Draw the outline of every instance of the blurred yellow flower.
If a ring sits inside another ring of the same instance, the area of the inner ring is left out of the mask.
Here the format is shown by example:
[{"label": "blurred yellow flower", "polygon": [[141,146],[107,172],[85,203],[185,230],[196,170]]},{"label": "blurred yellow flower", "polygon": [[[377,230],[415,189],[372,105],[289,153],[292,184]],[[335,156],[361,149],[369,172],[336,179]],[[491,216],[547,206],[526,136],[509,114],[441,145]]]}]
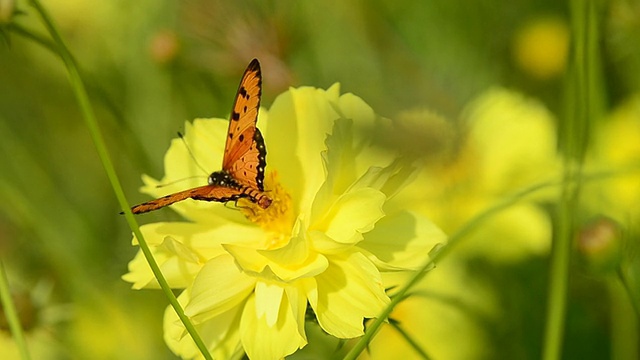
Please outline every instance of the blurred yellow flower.
[{"label": "blurred yellow flower", "polygon": [[637,256],[639,244],[637,240],[638,222],[640,218],[640,154],[640,95],[635,94],[624,101],[607,116],[596,128],[586,163],[589,173],[606,173],[606,177],[601,177],[593,181],[585,181],[582,198],[585,206],[584,211],[592,221],[584,225],[578,240],[581,259],[595,274],[611,274],[613,270],[626,283],[625,287],[633,301],[638,302],[640,298],[639,285],[640,263]]},{"label": "blurred yellow flower", "polygon": [[634,95],[624,102],[609,115],[595,133],[594,140],[589,159],[590,169],[619,172],[607,180],[587,184],[589,190],[585,193],[587,200],[593,211],[611,218],[622,224],[628,224],[630,220],[640,218],[640,210],[637,205],[640,201],[640,174],[637,169],[640,164],[640,124],[637,120],[640,116],[640,95]]},{"label": "blurred yellow flower", "polygon": [[[141,228],[172,287],[185,289],[179,299],[215,358],[226,358],[245,352],[252,359],[280,359],[307,345],[304,323],[308,303],[323,330],[338,338],[351,338],[363,335],[363,319],[375,317],[389,303],[380,271],[414,269],[427,260],[429,251],[436,245],[445,241],[445,235],[426,218],[396,203],[395,195],[411,180],[415,167],[369,146],[370,138],[353,130],[383,122],[363,100],[351,94],[340,95],[338,84],[326,90],[305,87],[290,90],[277,98],[269,112],[262,110],[258,121],[266,138],[268,170],[264,187],[274,201],[265,211],[249,202],[239,201],[240,211],[217,204],[189,201],[176,204],[172,207],[191,222],[155,223]],[[186,126],[186,138],[195,156],[206,168],[217,169],[222,155],[227,122],[220,120],[197,120]],[[145,176],[144,192],[156,197],[194,184],[187,181],[157,189],[156,184],[164,184],[199,173],[181,141],[175,139],[165,158],[166,177],[159,182]],[[171,308],[165,313],[165,340],[174,353],[186,358],[196,357],[198,352]],[[130,272],[123,277],[137,288],[158,286],[139,253],[129,266]]]},{"label": "blurred yellow flower", "polygon": [[[444,258],[438,262],[437,270],[430,273],[393,312],[390,317],[431,358],[446,359],[495,358],[498,347],[491,324],[502,324],[507,329],[504,319],[509,317],[501,300],[510,290],[497,284],[498,279],[483,278],[491,267],[500,268],[515,267],[533,257],[546,255],[550,249],[552,233],[551,221],[544,208],[537,203],[547,201],[558,195],[547,192],[522,201],[492,216],[468,235]],[[452,233],[464,226],[476,215],[517,191],[541,182],[558,178],[560,171],[560,160],[556,151],[556,134],[552,115],[543,105],[518,93],[498,88],[487,90],[469,104],[463,113],[463,140],[457,153],[443,163],[424,170],[402,195],[407,206],[419,206],[422,212],[448,233]],[[385,324],[370,346],[368,356],[373,359],[400,358],[413,358],[420,355],[391,324]],[[404,283],[406,275],[384,275],[388,283]],[[485,266],[478,270],[478,264]]]},{"label": "blurred yellow flower", "polygon": [[561,19],[552,17],[546,17],[544,18],[539,18],[526,24],[517,32],[513,41],[513,54],[516,65],[520,67],[524,72],[533,77],[542,80],[546,80],[561,75],[565,69],[569,52],[569,45],[570,35],[568,27],[565,21]]},{"label": "blurred yellow flower", "polygon": [[[552,114],[540,103],[515,92],[495,87],[487,91],[471,102],[463,112],[464,139],[457,154],[436,170],[430,169],[423,172],[404,194],[406,202],[412,203],[448,233],[455,231],[473,217],[505,197],[534,184],[559,178],[561,161],[556,151],[556,134]],[[544,211],[532,202],[520,202],[497,215],[472,236],[488,237],[498,229],[506,227],[512,230],[517,236],[504,238],[494,246],[494,242],[474,244],[473,240],[461,244],[462,249],[509,261],[518,260],[531,254],[543,254],[548,250],[550,242],[550,223]],[[538,193],[536,200],[555,199],[555,190]]]}]

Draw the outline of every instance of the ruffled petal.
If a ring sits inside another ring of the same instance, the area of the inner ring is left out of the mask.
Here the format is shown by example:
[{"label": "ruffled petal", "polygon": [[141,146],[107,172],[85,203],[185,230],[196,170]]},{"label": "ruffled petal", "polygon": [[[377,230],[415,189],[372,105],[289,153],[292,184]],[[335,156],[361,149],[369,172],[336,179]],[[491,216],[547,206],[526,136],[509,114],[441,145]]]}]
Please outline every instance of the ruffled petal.
[{"label": "ruffled petal", "polygon": [[341,243],[356,243],[362,239],[362,234],[371,230],[376,222],[384,216],[382,206],[386,198],[383,193],[372,188],[361,188],[342,195],[324,215],[321,219],[317,220],[310,228],[325,232],[327,236]]},{"label": "ruffled petal", "polygon": [[[184,288],[188,286],[201,268],[202,264],[198,255],[191,249],[185,246],[171,237],[167,236],[162,244],[152,248],[152,253],[170,287],[175,288]],[[159,284],[154,276],[142,251],[139,251],[134,258],[128,265],[129,272],[121,277],[123,280],[133,283],[132,289],[151,288],[159,288]]]},{"label": "ruffled petal", "polygon": [[[190,284],[197,273],[207,260],[226,253],[220,244],[227,243],[247,243],[260,242],[265,236],[264,232],[256,226],[238,224],[229,222],[213,227],[208,224],[176,222],[174,223],[155,223],[142,226],[141,230],[170,286],[174,288],[184,288]],[[133,288],[138,289],[145,287],[154,288],[160,288],[143,254],[139,252],[129,264],[129,272],[123,276],[123,280],[134,283]]]},{"label": "ruffled petal", "polygon": [[185,309],[185,314],[191,318],[195,323],[200,323],[210,319],[236,306],[242,302],[253,292],[256,280],[242,273],[235,264],[233,258],[228,255],[221,255],[207,262],[198,274],[194,281],[191,291],[191,299]]},{"label": "ruffled petal", "polygon": [[[300,320],[297,315],[293,313],[288,297],[283,295],[283,289],[274,289],[269,286],[256,286],[256,296],[249,297],[243,311],[240,326],[241,340],[248,357],[252,359],[281,359],[303,347],[307,344],[306,337],[300,335],[298,321]],[[263,292],[259,296],[258,292]]]},{"label": "ruffled petal", "polygon": [[354,147],[357,151],[354,158],[354,169],[356,174],[360,174],[367,170],[370,166],[384,166],[392,162],[395,159],[393,153],[385,149],[370,146],[373,137],[371,129],[380,127],[379,123],[390,123],[389,119],[380,118],[368,104],[360,97],[351,93],[345,93],[340,96],[335,103],[342,118],[352,120],[354,128],[360,130],[355,132],[353,137]]},{"label": "ruffled petal", "polygon": [[425,217],[409,211],[403,211],[381,219],[376,225],[374,229],[364,235],[364,240],[357,245],[372,255],[372,259],[379,267],[391,270],[413,270],[426,263],[429,257],[430,252],[439,245],[445,245],[447,237],[441,230]]},{"label": "ruffled petal", "polygon": [[229,244],[224,247],[234,258],[242,270],[254,276],[258,276],[265,280],[275,280],[285,282],[290,282],[300,278],[314,276],[325,270],[328,263],[326,257],[308,248],[306,239],[300,236],[291,239],[285,247],[273,250],[261,250],[242,246],[238,246]]},{"label": "ruffled petal", "polygon": [[349,255],[342,257],[332,257],[330,264],[326,271],[316,277],[317,285],[317,300],[309,300],[312,306],[317,301],[314,310],[320,325],[328,333],[339,338],[353,338],[363,334],[363,319],[376,317],[390,301],[385,293],[380,274],[376,267],[361,253],[354,252]]},{"label": "ruffled petal", "polygon": [[308,210],[314,197],[324,178],[324,171],[319,153],[325,149],[324,138],[331,130],[334,120],[340,117],[335,111],[330,102],[337,100],[339,93],[339,87],[335,86],[328,90],[318,89],[310,87],[293,88],[277,97],[270,110],[269,115],[271,119],[265,126],[270,134],[293,134],[284,141],[281,137],[273,136],[266,138],[268,152],[267,159],[270,167],[277,170],[283,185],[291,194],[292,198],[296,199],[297,210],[304,212]]},{"label": "ruffled petal", "polygon": [[[222,359],[237,358],[243,353],[240,342],[239,326],[241,310],[244,304],[243,303],[205,322],[195,325],[197,331],[213,357],[217,359]],[[184,326],[171,306],[168,306],[165,311],[163,323],[164,329],[164,338],[167,345],[175,354],[183,358],[202,358],[201,353],[187,332]],[[183,306],[190,301],[188,295],[188,291],[184,291],[178,298],[179,303]]]}]

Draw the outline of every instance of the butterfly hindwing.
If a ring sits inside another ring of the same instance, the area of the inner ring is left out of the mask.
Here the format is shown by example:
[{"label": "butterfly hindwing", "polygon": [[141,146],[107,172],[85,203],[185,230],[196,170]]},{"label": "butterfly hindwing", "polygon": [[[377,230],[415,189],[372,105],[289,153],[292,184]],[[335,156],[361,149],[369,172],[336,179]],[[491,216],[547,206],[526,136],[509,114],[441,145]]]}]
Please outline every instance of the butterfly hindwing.
[{"label": "butterfly hindwing", "polygon": [[223,164],[223,170],[227,171],[235,180],[244,185],[263,191],[263,182],[266,163],[266,148],[261,134],[256,125],[260,103],[262,82],[260,64],[255,58],[249,65],[243,76],[238,89],[232,110],[224,153]]},{"label": "butterfly hindwing", "polygon": [[197,200],[223,202],[235,200],[239,199],[241,197],[247,197],[247,195],[240,189],[215,185],[206,185],[175,193],[137,205],[132,208],[133,214],[138,214],[156,210],[163,207],[168,206],[177,202],[190,198]]}]

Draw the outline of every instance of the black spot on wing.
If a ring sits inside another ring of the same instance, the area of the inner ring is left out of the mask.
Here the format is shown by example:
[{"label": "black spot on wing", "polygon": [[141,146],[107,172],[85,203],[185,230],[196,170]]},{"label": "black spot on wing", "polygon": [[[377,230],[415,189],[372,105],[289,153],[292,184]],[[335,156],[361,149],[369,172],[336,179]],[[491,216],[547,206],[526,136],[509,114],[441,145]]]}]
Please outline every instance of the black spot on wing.
[{"label": "black spot on wing", "polygon": [[244,86],[241,86],[238,92],[241,96],[247,99],[249,98],[248,94]]},{"label": "black spot on wing", "polygon": [[240,118],[240,114],[234,111],[232,111],[231,119],[235,121],[238,121]]}]

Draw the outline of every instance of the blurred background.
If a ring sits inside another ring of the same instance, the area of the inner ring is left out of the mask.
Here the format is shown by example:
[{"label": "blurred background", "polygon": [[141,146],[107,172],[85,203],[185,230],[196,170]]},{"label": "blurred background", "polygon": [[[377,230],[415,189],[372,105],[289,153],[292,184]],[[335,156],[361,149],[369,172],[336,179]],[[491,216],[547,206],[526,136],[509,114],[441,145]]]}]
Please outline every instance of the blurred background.
[{"label": "blurred background", "polygon": [[[640,1],[618,0],[597,3],[592,32],[597,47],[588,60],[595,70],[590,88],[597,100],[588,135],[563,133],[562,121],[576,104],[570,101],[574,16],[568,2],[523,0],[505,1],[259,1],[43,0],[80,66],[107,145],[131,204],[149,199],[138,192],[143,173],[162,178],[164,153],[187,119],[228,116],[240,76],[252,57],[260,59],[264,76],[263,105],[268,108],[276,96],[291,86],[327,87],[340,81],[342,90],[362,97],[379,115],[393,120],[394,127],[383,133],[369,128],[380,147],[420,157],[426,168],[411,187],[411,203],[451,235],[475,215],[513,191],[560,174],[562,139],[576,138],[586,147],[585,168],[618,170],[636,166],[640,160]],[[43,25],[28,1],[0,0],[0,251],[34,358],[173,359],[162,338],[162,315],[167,302],[159,290],[134,291],[120,278],[137,251],[78,109],[63,63],[52,50]],[[533,359],[541,357],[547,296],[549,255],[555,230],[558,191],[550,191],[496,216],[453,250],[392,317],[434,359]],[[640,177],[626,175],[587,185],[578,204],[563,352],[564,358],[629,359],[638,358],[638,243]],[[384,340],[375,340],[366,357],[385,358],[385,350],[412,358],[420,355],[389,325]],[[304,356],[331,357],[334,346],[310,328],[310,344]],[[19,355],[0,315],[0,357],[10,359]],[[178,219],[169,209],[138,218],[141,223]]]}]

